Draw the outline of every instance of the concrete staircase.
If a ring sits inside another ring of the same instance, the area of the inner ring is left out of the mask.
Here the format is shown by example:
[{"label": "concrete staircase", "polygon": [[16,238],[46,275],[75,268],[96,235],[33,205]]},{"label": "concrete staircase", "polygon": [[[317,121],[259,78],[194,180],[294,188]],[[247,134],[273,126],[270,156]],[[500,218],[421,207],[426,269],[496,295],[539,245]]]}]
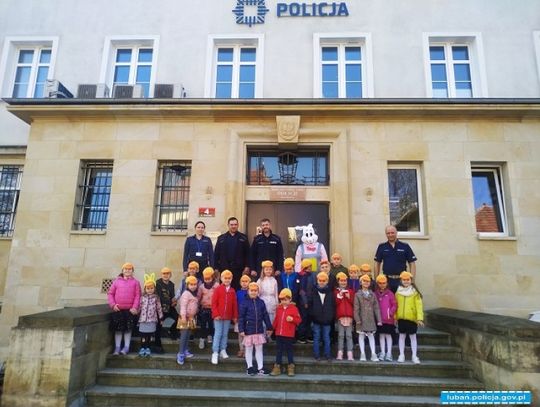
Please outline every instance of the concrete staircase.
[{"label": "concrete staircase", "polygon": [[[245,360],[234,356],[238,350],[236,341],[229,340],[229,358],[215,366],[210,363],[210,349],[199,350],[195,340],[189,348],[196,355],[182,366],[176,364],[177,343],[164,340],[165,354],[142,358],[133,353],[126,356],[109,356],[105,368],[98,373],[97,384],[85,392],[88,406],[212,406],[233,406],[326,405],[356,405],[362,403],[367,406],[438,406],[441,390],[483,390],[483,384],[472,378],[472,370],[463,360],[460,348],[452,345],[449,334],[424,327],[418,334],[420,365],[410,363],[410,352],[406,351],[407,363],[392,362],[326,361],[316,362],[312,356],[312,345],[295,344],[296,377],[282,375],[277,377],[263,376],[250,377],[245,374]],[[275,344],[266,344],[265,349],[265,367],[271,368],[274,362]],[[396,360],[398,351],[394,348],[393,355]],[[354,353],[358,360],[358,349]],[[138,343],[132,347],[138,349]]]}]

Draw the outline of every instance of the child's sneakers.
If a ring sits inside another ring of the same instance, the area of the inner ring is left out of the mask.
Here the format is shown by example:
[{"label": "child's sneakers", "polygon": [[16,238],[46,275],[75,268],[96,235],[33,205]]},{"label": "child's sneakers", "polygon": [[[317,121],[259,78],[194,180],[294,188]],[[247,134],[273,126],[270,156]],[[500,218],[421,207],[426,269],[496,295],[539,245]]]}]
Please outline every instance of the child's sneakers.
[{"label": "child's sneakers", "polygon": [[120,355],[120,347],[115,347],[113,354],[113,355],[118,356],[116,355]]},{"label": "child's sneakers", "polygon": [[415,364],[419,364],[421,363],[420,360],[417,356],[412,356],[412,362]]},{"label": "child's sneakers", "polygon": [[392,362],[393,360],[391,353],[387,353],[384,359],[386,361]]},{"label": "child's sneakers", "polygon": [[402,354],[400,354],[397,360],[398,363],[402,363],[405,362],[405,356]]},{"label": "child's sneakers", "polygon": [[212,354],[211,359],[211,363],[215,365],[219,364],[218,363],[219,354],[215,352],[213,353]]},{"label": "child's sneakers", "polygon": [[378,362],[379,360],[379,359],[375,353],[374,352],[371,356],[371,361],[374,362]]},{"label": "child's sneakers", "polygon": [[205,345],[204,340],[204,338],[200,338],[199,341],[199,346],[198,344],[199,349],[204,349]]},{"label": "child's sneakers", "polygon": [[228,359],[229,357],[229,356],[226,351],[227,350],[222,349],[224,350],[221,350],[220,355],[222,359]]},{"label": "child's sneakers", "polygon": [[195,355],[193,354],[187,350],[184,353],[185,358],[191,358]]},{"label": "child's sneakers", "polygon": [[139,357],[143,357],[146,356],[146,348],[141,348],[138,354]]},{"label": "child's sneakers", "polygon": [[125,355],[127,355],[129,352],[129,347],[125,347],[121,349],[120,354]]},{"label": "child's sneakers", "polygon": [[348,361],[354,361],[353,351],[348,351],[347,353],[347,357]]},{"label": "child's sneakers", "polygon": [[246,369],[246,374],[250,376],[254,376],[257,375],[257,371],[253,366]]},{"label": "child's sneakers", "polygon": [[343,351],[338,351],[337,354],[336,360],[343,360]]},{"label": "child's sneakers", "polygon": [[382,361],[385,359],[385,354],[384,352],[380,352],[378,356],[379,360]]},{"label": "child's sneakers", "polygon": [[183,353],[178,353],[177,356],[177,362],[179,365],[183,365],[185,361],[185,357]]},{"label": "child's sneakers", "polygon": [[150,348],[146,348],[145,355],[145,357],[150,357],[151,355],[151,350]]},{"label": "child's sneakers", "polygon": [[360,359],[358,360],[363,361],[367,361],[365,353],[361,353]]},{"label": "child's sneakers", "polygon": [[263,368],[261,369],[259,369],[257,373],[258,376],[267,376],[269,374],[268,370],[267,370]]}]

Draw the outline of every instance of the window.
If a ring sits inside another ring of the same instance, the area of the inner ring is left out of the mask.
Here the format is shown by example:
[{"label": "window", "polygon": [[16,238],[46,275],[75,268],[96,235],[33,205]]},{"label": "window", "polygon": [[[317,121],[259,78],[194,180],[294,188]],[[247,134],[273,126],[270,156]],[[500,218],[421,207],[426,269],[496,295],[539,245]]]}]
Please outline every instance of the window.
[{"label": "window", "polygon": [[191,163],[187,161],[176,161],[172,162],[159,162],[158,181],[156,187],[155,222],[153,229],[155,231],[175,231],[186,230],[188,226],[189,194],[190,193]]},{"label": "window", "polygon": [[483,56],[482,38],[479,33],[453,35],[429,34],[424,33],[424,40],[426,63],[426,81],[428,97],[437,98],[470,98],[487,97],[487,84]]},{"label": "window", "polygon": [[115,36],[105,38],[104,54],[99,83],[107,83],[112,92],[115,85],[140,85],[143,90],[143,97],[147,98],[153,96],[153,86],[155,83],[155,75],[157,63],[159,40],[159,36],[149,36],[145,37],[135,36]]},{"label": "window", "polygon": [[359,46],[353,46],[337,45],[335,46],[323,46],[321,49],[321,66],[322,88],[321,90],[323,98],[361,98],[363,94],[362,55],[362,48]]},{"label": "window", "polygon": [[256,69],[256,48],[250,47],[221,47],[217,49],[215,98],[255,98]]},{"label": "window", "polygon": [[398,231],[406,234],[417,235],[424,234],[424,216],[423,212],[420,167],[419,165],[396,164],[388,165],[388,188],[389,202],[390,224],[394,225]]},{"label": "window", "polygon": [[252,36],[209,36],[207,52],[207,65],[205,91],[205,97],[226,99],[235,98],[249,99],[262,97],[263,60],[264,50],[264,36],[260,34]]},{"label": "window", "polygon": [[297,185],[320,186],[329,185],[328,164],[328,151],[280,152],[272,150],[256,150],[248,152],[248,156],[247,181],[248,185]]},{"label": "window", "polygon": [[76,207],[74,222],[74,230],[105,230],[107,226],[110,196],[111,190],[113,165],[112,161],[82,161],[80,171],[80,181],[78,187],[78,197]]},{"label": "window", "polygon": [[502,167],[499,165],[472,165],[472,184],[475,214],[476,229],[478,233],[483,234],[507,235],[508,233],[502,173]]},{"label": "window", "polygon": [[370,79],[373,75],[370,34],[362,33],[345,33],[341,34],[314,34],[314,98],[358,98],[373,97],[373,85]]},{"label": "window", "polygon": [[16,213],[20,190],[20,186],[22,175],[22,166],[2,165],[4,166],[0,166],[0,237],[9,237],[13,235]]},{"label": "window", "polygon": [[144,97],[149,97],[150,87],[150,81],[152,68],[153,50],[150,48],[135,48],[120,48],[116,50],[116,56],[114,65],[113,86],[121,84],[138,84],[143,87]]},{"label": "window", "polygon": [[0,61],[0,89],[2,97],[23,98],[43,98],[46,87],[47,81],[54,78],[54,64],[58,41],[58,37],[6,37]]}]

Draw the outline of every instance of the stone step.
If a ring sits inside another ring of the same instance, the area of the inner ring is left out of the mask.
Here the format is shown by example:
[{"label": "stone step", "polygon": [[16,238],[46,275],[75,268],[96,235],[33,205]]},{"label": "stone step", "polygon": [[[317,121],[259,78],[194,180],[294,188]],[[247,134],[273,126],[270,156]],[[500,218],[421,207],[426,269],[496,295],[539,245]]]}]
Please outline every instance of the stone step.
[{"label": "stone step", "polygon": [[394,396],[362,394],[327,393],[287,392],[274,390],[270,391],[254,391],[218,390],[177,388],[123,387],[98,385],[86,391],[87,407],[142,407],[146,406],[161,407],[192,406],[214,406],[227,407],[258,406],[256,407],[295,406],[351,406],[356,405],[398,407],[439,406],[439,397],[401,396]]},{"label": "stone step", "polygon": [[[418,345],[418,357],[431,360],[451,360],[462,361],[462,352],[460,347],[448,345]],[[211,344],[205,343],[205,349],[199,349],[198,344],[198,339],[189,342],[189,350],[193,353],[204,355],[210,355],[212,351]],[[296,343],[294,347],[295,355],[310,357],[313,355],[313,345]],[[166,353],[174,353],[178,352],[178,341],[173,341],[169,339],[163,339],[162,344],[163,348]],[[228,341],[228,352],[232,355],[237,353],[238,349],[238,340],[234,339]],[[264,345],[264,352],[271,355],[276,355],[276,345],[274,341]],[[131,349],[135,352],[140,348],[140,341],[135,339],[132,343]],[[360,353],[358,344],[355,344],[354,353],[355,358],[359,358]],[[392,352],[394,358],[397,358],[399,351],[397,346],[394,346]],[[336,344],[332,344],[332,355],[335,356],[337,352]],[[366,344],[366,352],[370,356],[369,346],[370,345]],[[406,348],[406,355],[409,356],[410,352],[410,348]],[[381,350],[377,343],[376,350]]]},{"label": "stone step", "polygon": [[254,391],[271,391],[277,388],[285,392],[301,391],[315,393],[384,394],[418,396],[438,396],[442,390],[481,390],[483,385],[473,379],[425,377],[410,377],[405,380],[400,376],[388,376],[345,374],[330,375],[326,374],[303,374],[292,377],[249,376],[244,372],[232,372],[209,370],[201,370],[195,371],[185,370],[180,366],[176,369],[105,369],[98,374],[97,385],[137,387],[166,388],[219,389]]},{"label": "stone step", "polygon": [[[298,374],[317,374],[338,375],[343,373],[361,375],[370,375],[435,377],[448,378],[472,378],[471,367],[464,362],[437,360],[422,360],[421,364],[411,364],[409,354],[405,363],[389,362],[382,362],[336,361],[329,362],[325,361],[317,362],[311,357],[295,357],[296,370]],[[147,358],[142,358],[133,353],[125,356],[108,356],[106,364],[108,368],[143,369],[168,369],[173,370],[181,368],[177,365],[175,354],[153,355]],[[187,359],[181,370],[198,371],[202,370],[236,372],[244,372],[246,366],[244,358],[233,356],[225,360],[221,360],[218,366],[210,364],[210,355],[196,355],[192,358]],[[266,354],[264,362],[266,367],[272,367],[275,361],[275,356]]]}]

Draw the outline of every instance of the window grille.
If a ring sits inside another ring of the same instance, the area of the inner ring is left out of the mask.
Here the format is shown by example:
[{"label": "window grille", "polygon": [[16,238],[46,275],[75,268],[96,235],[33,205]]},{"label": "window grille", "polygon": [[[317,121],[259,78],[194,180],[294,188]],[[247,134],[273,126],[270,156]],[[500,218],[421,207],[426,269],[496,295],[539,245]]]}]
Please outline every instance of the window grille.
[{"label": "window grille", "polygon": [[105,278],[107,279],[102,279],[101,286],[101,293],[106,294],[108,293],[114,281],[114,279],[112,278]]},{"label": "window grille", "polygon": [[106,229],[107,225],[112,179],[113,161],[84,161],[81,163],[80,178],[81,181],[78,186],[78,201],[76,205],[76,214],[74,224],[75,230],[102,230]]},{"label": "window grille", "polygon": [[9,237],[13,235],[17,206],[19,198],[21,180],[22,176],[22,166],[15,166],[5,165],[0,167],[0,237]]},{"label": "window grille", "polygon": [[188,226],[189,196],[190,190],[191,168],[191,162],[185,161],[176,161],[172,162],[159,162],[159,168],[158,179],[156,187],[155,222],[153,228],[154,231],[175,231],[186,230]]}]

